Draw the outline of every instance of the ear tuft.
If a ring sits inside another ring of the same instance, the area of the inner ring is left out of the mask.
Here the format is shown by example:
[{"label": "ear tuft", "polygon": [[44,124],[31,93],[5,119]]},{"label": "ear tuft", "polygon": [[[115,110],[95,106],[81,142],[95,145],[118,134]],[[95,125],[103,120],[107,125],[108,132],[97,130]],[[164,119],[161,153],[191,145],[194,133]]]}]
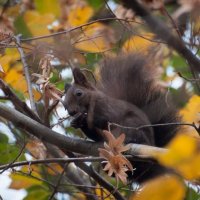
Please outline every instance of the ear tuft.
[{"label": "ear tuft", "polygon": [[79,68],[74,68],[73,71],[74,80],[76,84],[83,85],[84,87],[85,83],[87,83],[88,82],[86,77],[85,76],[81,71]]},{"label": "ear tuft", "polygon": [[74,81],[75,83],[84,87],[91,88],[93,88],[89,81],[88,81],[86,77],[83,73],[79,68],[74,68],[72,72],[73,72]]}]

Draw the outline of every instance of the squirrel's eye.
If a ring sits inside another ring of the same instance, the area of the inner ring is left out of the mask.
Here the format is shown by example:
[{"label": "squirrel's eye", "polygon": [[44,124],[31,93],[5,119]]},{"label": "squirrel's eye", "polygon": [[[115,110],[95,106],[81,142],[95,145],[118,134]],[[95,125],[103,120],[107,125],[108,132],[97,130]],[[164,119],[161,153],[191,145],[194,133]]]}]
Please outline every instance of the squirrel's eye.
[{"label": "squirrel's eye", "polygon": [[82,96],[83,92],[79,89],[77,89],[75,93],[76,96],[78,97]]}]

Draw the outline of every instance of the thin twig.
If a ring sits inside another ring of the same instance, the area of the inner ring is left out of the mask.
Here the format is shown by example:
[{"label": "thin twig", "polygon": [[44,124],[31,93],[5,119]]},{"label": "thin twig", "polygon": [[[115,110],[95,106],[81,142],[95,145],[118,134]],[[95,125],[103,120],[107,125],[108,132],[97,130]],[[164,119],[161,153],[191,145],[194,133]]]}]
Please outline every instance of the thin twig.
[{"label": "thin twig", "polygon": [[16,158],[14,162],[4,165],[2,165],[0,166],[0,170],[4,170],[5,171],[4,169],[8,170],[8,166],[10,168],[22,166],[27,165],[31,166],[30,165],[44,164],[55,163],[62,163],[79,162],[100,162],[105,160],[105,159],[98,157],[94,157],[90,158],[88,157],[84,157],[82,158],[55,158],[45,159],[41,159],[30,161],[25,161],[15,162],[16,160]]},{"label": "thin twig", "polygon": [[59,125],[66,120],[72,117],[69,115],[66,117],[58,119],[58,122],[51,125],[50,126],[51,129],[55,126]]},{"label": "thin twig", "polygon": [[30,77],[29,68],[29,67],[26,61],[24,52],[21,46],[21,42],[20,39],[21,35],[17,35],[19,36],[15,36],[17,48],[20,54],[22,63],[23,64],[25,76],[27,84],[29,96],[30,100],[31,108],[34,112],[37,116],[38,115],[37,112],[34,100],[34,96],[32,90],[32,85]]},{"label": "thin twig", "polygon": [[152,124],[142,125],[137,127],[133,127],[125,126],[115,123],[113,123],[109,122],[108,125],[108,130],[110,130],[110,126],[116,126],[122,128],[128,129],[139,130],[145,128],[151,127],[164,126],[169,126],[173,125],[178,126],[190,126],[194,128],[198,133],[200,133],[198,128],[194,123],[190,124],[192,123],[180,123],[178,122],[172,123],[156,124]]},{"label": "thin twig", "polygon": [[52,193],[50,197],[49,196],[49,200],[52,200],[54,196],[57,192],[59,186],[64,175],[66,167],[69,165],[66,163],[58,179],[57,184],[56,184]]},{"label": "thin twig", "polygon": [[37,180],[45,183],[49,185],[53,188],[56,186],[52,183],[42,178],[38,177],[35,176],[30,173],[31,172],[26,173],[22,171],[18,170],[13,172],[20,174],[21,174],[21,175],[30,177]]},{"label": "thin twig", "polygon": [[41,39],[45,39],[51,37],[52,37],[63,34],[71,32],[78,29],[82,28],[86,26],[88,26],[95,23],[99,22],[108,21],[115,20],[119,20],[129,22],[133,22],[138,24],[142,24],[143,23],[132,20],[130,20],[118,18],[113,17],[115,18],[105,18],[92,21],[81,25],[70,29],[54,33],[42,36],[33,37],[31,38],[21,39],[21,42],[25,42],[35,40]]},{"label": "thin twig", "polygon": [[165,7],[164,6],[161,8],[161,12],[162,10],[163,12],[170,20],[173,26],[177,33],[177,34],[182,41],[182,39],[181,34],[179,30],[177,25],[176,24],[176,23],[171,16]]},{"label": "thin twig", "polygon": [[[75,186],[76,188],[76,184],[79,185],[84,185],[88,184],[85,182],[90,179],[90,176],[86,177],[86,173],[85,176],[84,180],[80,174],[82,174],[82,170],[81,170],[75,166],[74,165],[70,165],[66,170],[65,168],[65,175],[70,181],[71,186]],[[94,188],[84,187],[78,187],[77,185],[77,187],[80,191],[85,193],[86,194],[86,198],[92,200],[96,200],[96,199],[92,193],[92,191],[90,191]],[[64,156],[60,155],[60,154],[55,147],[51,145],[46,143],[46,147],[47,149],[53,157],[57,158],[61,158]],[[60,163],[59,165],[63,168],[65,163]],[[73,182],[74,184],[74,185],[72,184]],[[62,185],[61,187],[63,188]]]},{"label": "thin twig", "polygon": [[185,77],[179,72],[176,73],[179,75],[179,76],[187,81],[192,82],[196,82],[200,81],[200,78],[196,79],[190,79]]}]

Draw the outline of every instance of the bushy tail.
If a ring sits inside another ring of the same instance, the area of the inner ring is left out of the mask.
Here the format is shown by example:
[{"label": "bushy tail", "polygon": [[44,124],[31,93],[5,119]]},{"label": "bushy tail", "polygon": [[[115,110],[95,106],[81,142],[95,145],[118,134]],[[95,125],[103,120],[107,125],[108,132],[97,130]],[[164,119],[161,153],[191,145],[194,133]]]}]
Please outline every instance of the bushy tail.
[{"label": "bushy tail", "polygon": [[[109,96],[119,99],[124,100],[135,105],[144,111],[150,120],[151,124],[164,124],[168,123],[177,122],[178,120],[176,111],[171,104],[165,92],[161,91],[161,89],[156,83],[155,79],[156,73],[156,69],[148,62],[148,58],[143,57],[139,54],[131,54],[129,55],[121,55],[117,57],[113,58],[107,58],[103,61],[102,66],[100,72],[101,81],[99,86],[102,91]],[[156,146],[163,146],[173,137],[177,130],[177,127],[174,125],[168,125],[164,126],[154,126],[155,140]]]}]

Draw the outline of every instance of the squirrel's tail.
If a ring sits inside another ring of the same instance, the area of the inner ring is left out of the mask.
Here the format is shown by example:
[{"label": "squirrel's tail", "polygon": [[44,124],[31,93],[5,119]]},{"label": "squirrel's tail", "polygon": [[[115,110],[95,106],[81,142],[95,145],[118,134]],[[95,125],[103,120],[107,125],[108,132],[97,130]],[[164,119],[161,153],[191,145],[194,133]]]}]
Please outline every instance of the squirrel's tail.
[{"label": "squirrel's tail", "polygon": [[177,125],[166,125],[169,123],[174,123],[178,121],[177,112],[171,104],[169,99],[167,93],[162,91],[161,87],[159,87],[155,80],[156,73],[156,69],[152,66],[148,60],[144,55],[142,56],[139,54],[130,54],[128,55],[121,55],[117,57],[113,58],[107,58],[103,61],[102,66],[100,72],[101,81],[99,86],[102,91],[109,96],[126,101],[135,105],[144,111],[150,120],[151,124],[162,124],[159,126],[155,126],[153,127],[155,135],[155,142],[156,146],[164,146],[174,136],[177,131]]}]

